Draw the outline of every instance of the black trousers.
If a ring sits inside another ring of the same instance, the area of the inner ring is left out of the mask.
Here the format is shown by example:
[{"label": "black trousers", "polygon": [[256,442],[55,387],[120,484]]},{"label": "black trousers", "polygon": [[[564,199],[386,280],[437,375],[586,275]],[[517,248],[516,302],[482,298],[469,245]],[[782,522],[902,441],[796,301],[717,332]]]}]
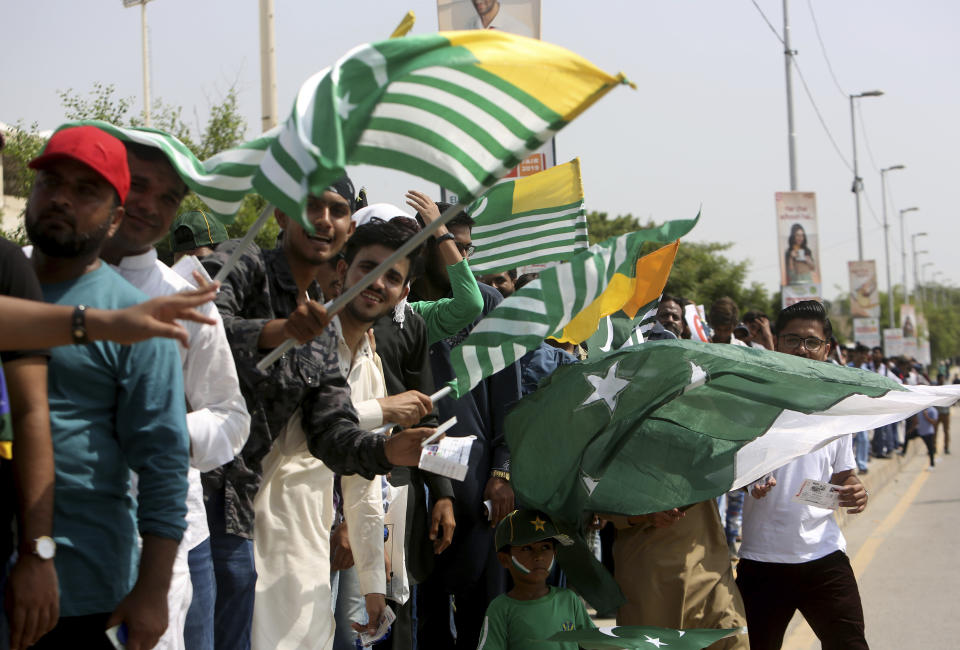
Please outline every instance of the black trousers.
[{"label": "black trousers", "polygon": [[786,629],[795,611],[799,610],[821,642],[823,650],[869,650],[864,635],[864,617],[857,583],[847,556],[840,550],[822,558],[809,562],[797,564],[768,563],[743,559],[738,563],[736,581],[744,601],[751,650],[777,650],[781,647]]},{"label": "black trousers", "polygon": [[113,650],[114,647],[106,635],[106,623],[110,616],[110,612],[83,616],[61,617],[55,627],[30,648],[34,650],[58,650],[66,648],[80,648],[94,650]]},{"label": "black trousers", "polygon": [[906,435],[903,449],[903,453],[906,454],[909,443],[913,438],[920,438],[926,446],[931,466],[935,466],[935,442],[936,438],[935,435],[922,436],[915,432]]}]

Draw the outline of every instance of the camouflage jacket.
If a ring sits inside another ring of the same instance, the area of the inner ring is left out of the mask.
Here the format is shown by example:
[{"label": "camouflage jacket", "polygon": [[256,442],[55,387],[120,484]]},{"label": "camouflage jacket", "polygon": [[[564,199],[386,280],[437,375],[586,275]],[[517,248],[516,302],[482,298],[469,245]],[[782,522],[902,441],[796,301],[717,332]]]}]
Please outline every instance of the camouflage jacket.
[{"label": "camouflage jacket", "polygon": [[[351,403],[349,389],[338,365],[336,336],[331,328],[309,343],[296,347],[262,373],[255,364],[270,351],[258,349],[257,344],[263,326],[270,320],[287,317],[297,306],[297,287],[282,249],[262,250],[252,244],[224,282],[216,300],[233,354],[242,391],[251,419],[250,437],[239,455],[221,468],[203,475],[205,492],[223,490],[226,532],[249,538],[253,536],[253,501],[262,479],[262,460],[297,408],[302,408],[302,423],[310,451],[333,471],[340,474],[359,474],[369,478],[390,471],[384,450],[384,437],[358,429],[357,415]],[[240,242],[233,240],[220,245],[216,253],[202,260],[205,268],[213,276]],[[322,300],[318,284],[314,283],[307,291],[312,300]]]}]

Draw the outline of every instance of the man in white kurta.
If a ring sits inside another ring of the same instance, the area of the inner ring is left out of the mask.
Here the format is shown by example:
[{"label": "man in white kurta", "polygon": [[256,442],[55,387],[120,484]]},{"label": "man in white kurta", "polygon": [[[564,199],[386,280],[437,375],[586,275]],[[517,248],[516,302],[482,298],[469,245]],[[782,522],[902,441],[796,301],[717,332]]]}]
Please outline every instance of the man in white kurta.
[{"label": "man in white kurta", "polygon": [[[294,648],[331,648],[335,627],[330,604],[330,535],[334,517],[334,472],[308,451],[298,409],[263,461],[263,481],[254,503],[255,517],[254,554],[258,574],[253,625],[253,649],[258,650]],[[336,329],[340,367],[350,387],[353,402],[360,417],[360,428],[373,428],[381,423],[387,393],[380,362],[366,333],[378,317],[389,312],[408,293],[409,258],[404,258],[352,301],[330,325]],[[371,627],[375,628],[385,605],[386,580],[384,559],[383,514],[380,476],[370,480],[357,475],[341,476],[343,511],[360,587],[365,597]],[[339,262],[338,269],[345,275],[344,288],[349,288],[396,249],[414,232],[392,222],[381,222],[358,228],[345,248],[346,261]]]},{"label": "man in white kurta", "polygon": [[[188,475],[187,528],[179,545],[168,592],[168,626],[156,647],[165,650],[186,649],[185,630],[193,597],[192,567],[203,577],[213,572],[208,553],[205,561],[194,561],[193,550],[210,538],[200,474],[229,462],[244,445],[249,434],[250,418],[242,395],[232,354],[220,315],[212,302],[197,308],[203,315],[217,321],[212,327],[189,322],[183,323],[189,335],[189,347],[178,346],[181,359],[186,401],[188,405],[187,424],[190,436],[191,467]],[[151,297],[164,296],[195,288],[192,282],[160,261],[154,245],[167,236],[187,187],[163,153],[146,146],[127,144],[127,157],[131,178],[131,187],[124,204],[125,218],[115,235],[104,244],[102,255],[123,278]],[[210,602],[207,613],[198,611],[192,637],[208,635],[212,640],[213,612]]]}]

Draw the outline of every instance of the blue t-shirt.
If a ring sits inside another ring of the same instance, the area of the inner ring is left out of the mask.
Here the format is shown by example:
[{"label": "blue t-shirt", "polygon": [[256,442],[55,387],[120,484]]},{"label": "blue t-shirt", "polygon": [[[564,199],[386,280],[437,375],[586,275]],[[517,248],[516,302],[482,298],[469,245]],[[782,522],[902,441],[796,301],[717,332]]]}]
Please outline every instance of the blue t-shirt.
[{"label": "blue t-shirt", "polygon": [[[56,475],[53,531],[58,547],[55,561],[60,585],[60,616],[74,616],[112,611],[133,586],[137,577],[139,552],[136,532],[180,541],[185,527],[189,445],[180,358],[174,341],[167,339],[153,339],[130,346],[106,341],[53,348],[48,369],[48,389]],[[97,269],[71,281],[41,285],[46,302],[109,309],[128,307],[148,298],[102,262]],[[131,470],[138,475],[136,500],[129,494]]]},{"label": "blue t-shirt", "polygon": [[922,437],[932,436],[935,432],[935,425],[927,420],[925,416],[932,418],[936,421],[938,415],[938,411],[936,407],[929,407],[917,415],[917,434]]}]

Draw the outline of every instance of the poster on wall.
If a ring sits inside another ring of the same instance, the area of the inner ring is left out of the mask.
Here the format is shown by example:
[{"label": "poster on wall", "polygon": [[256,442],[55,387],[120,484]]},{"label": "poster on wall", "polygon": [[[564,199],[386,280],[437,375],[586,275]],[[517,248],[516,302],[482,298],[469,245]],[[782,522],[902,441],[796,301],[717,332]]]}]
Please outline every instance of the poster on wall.
[{"label": "poster on wall", "polygon": [[778,231],[778,246],[781,271],[781,285],[820,284],[819,249],[815,192],[776,192],[775,197]]},{"label": "poster on wall", "polygon": [[848,262],[848,266],[850,286],[850,310],[852,318],[880,318],[880,303],[875,260],[865,260]]},{"label": "poster on wall", "polygon": [[880,322],[878,318],[853,318],[854,337],[854,341],[871,348],[881,346]]}]

